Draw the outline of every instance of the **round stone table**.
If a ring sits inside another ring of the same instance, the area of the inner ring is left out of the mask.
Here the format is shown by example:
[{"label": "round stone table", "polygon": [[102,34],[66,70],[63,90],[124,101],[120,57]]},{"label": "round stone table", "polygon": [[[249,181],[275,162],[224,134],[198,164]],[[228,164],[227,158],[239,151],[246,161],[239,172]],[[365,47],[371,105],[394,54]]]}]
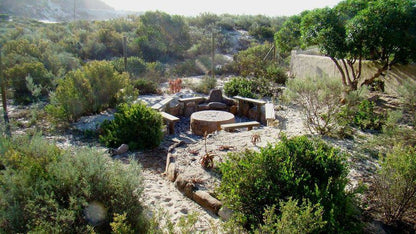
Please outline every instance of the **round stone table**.
[{"label": "round stone table", "polygon": [[203,136],[206,131],[208,134],[221,129],[221,124],[235,123],[235,118],[233,114],[225,111],[209,110],[194,112],[190,118],[190,125],[192,133],[196,135]]}]

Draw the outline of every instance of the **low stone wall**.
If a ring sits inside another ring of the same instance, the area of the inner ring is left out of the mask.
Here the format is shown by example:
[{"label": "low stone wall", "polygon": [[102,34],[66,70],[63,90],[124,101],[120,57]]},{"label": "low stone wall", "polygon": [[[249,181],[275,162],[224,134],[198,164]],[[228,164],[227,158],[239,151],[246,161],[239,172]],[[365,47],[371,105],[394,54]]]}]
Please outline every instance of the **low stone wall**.
[{"label": "low stone wall", "polygon": [[[291,55],[290,71],[291,75],[297,78],[314,77],[332,77],[341,79],[341,76],[333,61],[330,58],[323,56],[304,54],[294,50]],[[407,79],[413,79],[416,83],[416,64],[411,64],[407,65],[396,65],[390,70],[386,72],[383,78],[385,82],[385,90],[389,93],[395,93],[398,85]],[[369,61],[364,61],[362,65],[362,80],[371,77],[378,69],[379,65]]]}]

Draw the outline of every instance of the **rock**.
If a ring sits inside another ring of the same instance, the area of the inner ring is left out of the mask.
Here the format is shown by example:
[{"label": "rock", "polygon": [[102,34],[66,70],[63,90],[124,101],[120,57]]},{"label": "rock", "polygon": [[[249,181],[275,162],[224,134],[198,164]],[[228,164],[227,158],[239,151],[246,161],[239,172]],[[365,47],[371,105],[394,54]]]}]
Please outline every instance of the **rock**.
[{"label": "rock", "polygon": [[232,217],[233,213],[233,211],[227,207],[226,206],[222,206],[218,212],[218,214],[222,220],[227,221]]},{"label": "rock", "polygon": [[217,214],[222,205],[222,204],[220,201],[213,197],[208,193],[204,191],[198,190],[194,192],[193,195],[192,199],[200,205],[206,209],[207,209],[216,214]]},{"label": "rock", "polygon": [[185,117],[187,117],[192,116],[190,115],[196,111],[196,106],[195,102],[190,102],[186,104],[185,113],[184,112]]},{"label": "rock", "polygon": [[110,153],[113,155],[119,155],[125,153],[129,150],[129,148],[127,144],[122,144],[121,146],[114,150],[110,150]]}]

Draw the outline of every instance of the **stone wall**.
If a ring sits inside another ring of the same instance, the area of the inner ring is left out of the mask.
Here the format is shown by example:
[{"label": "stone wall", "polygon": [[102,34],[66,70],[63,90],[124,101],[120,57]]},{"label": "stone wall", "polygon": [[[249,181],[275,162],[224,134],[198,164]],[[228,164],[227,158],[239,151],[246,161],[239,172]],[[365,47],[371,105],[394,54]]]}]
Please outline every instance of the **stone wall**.
[{"label": "stone wall", "polygon": [[[334,63],[330,58],[323,56],[307,54],[294,50],[291,55],[290,72],[291,76],[298,78],[313,77],[332,77],[341,79],[340,74]],[[397,85],[406,79],[411,79],[416,82],[416,64],[410,64],[408,65],[396,65],[390,70],[386,72],[382,78],[385,82],[385,90],[389,93],[394,93],[397,89]],[[378,66],[372,62],[364,60],[362,70],[362,80],[371,77],[377,70]]]}]

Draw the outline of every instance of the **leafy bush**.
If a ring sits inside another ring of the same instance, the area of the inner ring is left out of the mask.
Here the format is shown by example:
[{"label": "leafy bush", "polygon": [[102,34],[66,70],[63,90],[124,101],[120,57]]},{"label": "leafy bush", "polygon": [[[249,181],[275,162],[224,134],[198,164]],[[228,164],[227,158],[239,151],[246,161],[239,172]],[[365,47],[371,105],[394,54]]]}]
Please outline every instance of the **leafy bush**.
[{"label": "leafy bush", "polygon": [[14,95],[15,100],[19,103],[24,103],[26,104],[32,102],[33,97],[32,94],[27,86],[26,77],[30,76],[34,84],[40,87],[43,95],[47,94],[47,90],[51,87],[52,81],[52,77],[50,73],[46,69],[42,63],[38,62],[31,63],[25,63],[17,65],[5,71],[5,76],[10,82],[15,92]]},{"label": "leafy bush", "polygon": [[237,95],[250,98],[256,98],[256,96],[253,92],[254,88],[255,90],[256,88],[254,80],[248,78],[238,77],[233,77],[229,82],[225,83],[224,87],[224,91],[226,95],[231,96],[235,96]]},{"label": "leafy bush", "polygon": [[198,93],[202,93],[207,94],[211,91],[210,90],[215,88],[217,84],[217,79],[210,76],[204,76],[201,81],[197,84],[191,84],[191,86],[190,88],[194,91]]},{"label": "leafy bush", "polygon": [[140,166],[133,161],[128,165],[112,160],[93,149],[85,149],[71,153],[62,151],[38,135],[34,136],[24,136],[10,140],[1,138],[0,143],[3,157],[1,158],[5,168],[0,175],[0,226],[1,230],[7,233],[25,233],[29,232],[44,233],[84,233],[94,231],[103,233],[111,231],[110,224],[116,214],[125,214],[124,222],[134,230],[139,231],[145,231],[147,224],[142,213],[143,209],[138,199],[143,189],[140,174]]},{"label": "leafy bush", "polygon": [[286,73],[283,68],[277,66],[273,64],[267,66],[265,76],[268,79],[278,84],[285,84],[287,81],[288,77]]},{"label": "leafy bush", "polygon": [[381,160],[381,167],[374,178],[370,196],[372,196],[373,204],[376,209],[380,211],[387,223],[391,224],[395,224],[399,221],[406,220],[414,220],[416,213],[416,152],[414,147],[403,147],[402,145],[398,145]]},{"label": "leafy bush", "polygon": [[416,82],[410,80],[406,80],[398,89],[398,92],[400,97],[403,104],[403,108],[404,112],[408,114],[410,118],[413,128],[416,128]]},{"label": "leafy bush", "polygon": [[[146,72],[146,64],[144,60],[138,57],[128,57],[127,60],[127,72],[133,77],[138,77],[142,75]],[[125,72],[125,69],[124,58],[120,58],[111,62],[113,63],[113,64],[116,71],[120,73]]]},{"label": "leafy bush", "polygon": [[332,233],[336,233],[348,230],[352,231],[357,224],[353,217],[352,201],[350,195],[346,194],[345,187],[347,183],[346,174],[347,174],[345,157],[340,151],[318,140],[311,140],[304,136],[288,139],[283,135],[282,141],[274,145],[269,145],[258,152],[250,151],[229,154],[227,160],[219,166],[222,174],[222,181],[218,191],[220,198],[224,201],[224,205],[235,211],[235,219],[247,228],[253,228],[262,223],[263,213],[266,208],[272,206],[289,197],[301,201],[307,199],[313,204],[320,204],[323,209],[322,217],[326,224],[321,231]]},{"label": "leafy bush", "polygon": [[153,81],[144,79],[138,79],[134,81],[133,80],[133,84],[134,88],[138,90],[141,95],[148,94],[156,94],[157,92],[158,85]]},{"label": "leafy bush", "polygon": [[288,99],[291,100],[300,105],[306,117],[306,121],[305,123],[311,132],[315,131],[322,135],[336,134],[339,130],[338,121],[337,122],[338,114],[341,109],[341,101],[343,90],[342,84],[338,80],[322,77],[314,79],[309,77],[304,79],[292,79],[288,81],[285,94]]},{"label": "leafy bush", "polygon": [[[293,201],[291,197],[287,202],[281,201],[279,203],[279,208],[280,209],[276,210],[276,205],[271,206],[265,210],[263,221],[264,221],[264,225],[260,226],[259,230],[256,230],[256,233],[282,233],[293,234],[312,233],[317,230],[323,227],[327,223],[324,221],[322,221],[323,208],[318,204],[313,205],[309,202],[303,201],[299,207],[297,199]],[[275,213],[280,210],[281,214],[280,216]]]},{"label": "leafy bush", "polygon": [[56,91],[51,97],[51,104],[47,108],[48,113],[58,119],[66,120],[71,122],[76,120],[83,115],[97,113],[109,107],[113,107],[119,102],[130,95],[129,91],[133,89],[129,85],[128,75],[126,73],[120,74],[116,72],[110,62],[104,61],[94,61],[86,64],[83,68],[67,74],[64,79],[59,81]]},{"label": "leafy bush", "polygon": [[384,116],[376,113],[374,111],[374,102],[366,100],[365,100],[358,105],[358,110],[355,114],[354,119],[354,124],[358,126],[362,129],[379,130],[381,130],[384,123]]},{"label": "leafy bush", "polygon": [[124,143],[128,144],[130,149],[144,149],[153,148],[159,145],[163,137],[162,128],[162,118],[160,114],[149,107],[142,103],[137,104],[123,104],[119,105],[112,121],[104,121],[101,127],[103,133],[100,135],[100,139],[107,147],[117,147]]}]

